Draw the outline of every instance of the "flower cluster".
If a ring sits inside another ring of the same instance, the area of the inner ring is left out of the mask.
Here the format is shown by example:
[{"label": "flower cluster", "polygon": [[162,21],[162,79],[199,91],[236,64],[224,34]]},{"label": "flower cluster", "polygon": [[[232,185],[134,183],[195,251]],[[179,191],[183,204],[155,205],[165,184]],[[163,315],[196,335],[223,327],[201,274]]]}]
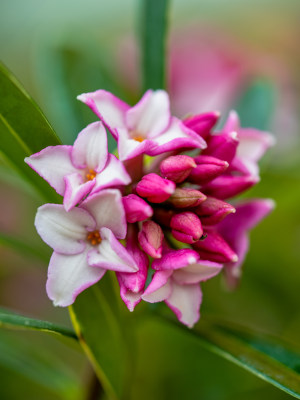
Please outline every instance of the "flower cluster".
[{"label": "flower cluster", "polygon": [[[248,232],[273,208],[272,201],[259,199],[232,204],[224,201],[243,192],[259,181],[257,161],[273,142],[272,136],[265,132],[240,127],[237,113],[231,112],[221,132],[215,133],[213,129],[219,118],[219,113],[212,112],[189,117],[183,121],[171,116],[168,94],[163,90],[148,91],[133,108],[103,89],[81,95],[77,98],[88,105],[101,120],[86,127],[78,136],[73,146],[63,145],[46,148],[26,159],[26,163],[45,179],[63,198],[63,205],[47,204],[39,208],[34,225],[44,241],[54,249],[48,270],[47,293],[56,306],[69,306],[80,292],[99,281],[107,270],[115,271],[120,287],[120,295],[131,312],[141,300],[148,302],[165,302],[181,322],[190,327],[198,320],[202,294],[199,283],[215,276],[223,269],[229,286],[236,286],[248,245]],[[118,143],[118,157],[108,153],[106,128]]]}]

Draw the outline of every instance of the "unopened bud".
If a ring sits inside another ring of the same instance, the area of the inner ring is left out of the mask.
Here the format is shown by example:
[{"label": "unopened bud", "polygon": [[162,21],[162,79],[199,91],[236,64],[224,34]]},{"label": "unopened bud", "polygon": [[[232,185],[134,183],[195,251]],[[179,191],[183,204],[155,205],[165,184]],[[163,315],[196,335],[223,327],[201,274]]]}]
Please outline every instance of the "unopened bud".
[{"label": "unopened bud", "polygon": [[216,124],[220,116],[220,112],[210,112],[202,114],[201,114],[190,117],[185,120],[184,123],[189,129],[191,129],[197,133],[203,138],[206,139],[214,125]]},{"label": "unopened bud", "polygon": [[176,186],[175,183],[167,179],[164,179],[155,173],[151,173],[143,176],[142,180],[138,183],[136,187],[136,191],[140,196],[145,197],[151,202],[155,203],[159,203],[163,202],[168,199],[175,190]]},{"label": "unopened bud", "polygon": [[249,176],[221,176],[215,179],[211,182],[201,188],[208,195],[222,199],[230,198],[237,195],[251,187],[259,181],[259,177],[255,176]]},{"label": "unopened bud", "polygon": [[154,258],[160,258],[162,254],[162,244],[164,236],[162,230],[160,226],[154,222],[150,220],[151,221],[145,221],[142,226],[142,230],[139,232],[138,237],[139,242],[143,250],[149,255]]},{"label": "unopened bud", "polygon": [[216,232],[211,230],[205,232],[206,236],[204,240],[200,240],[193,244],[193,248],[199,253],[201,259],[203,259],[220,263],[237,262],[238,258],[237,254],[231,249],[227,242],[223,239],[221,235]]},{"label": "unopened bud", "polygon": [[195,207],[202,203],[206,198],[206,196],[201,192],[195,189],[189,188],[176,188],[173,194],[172,195],[168,200],[168,202],[172,204],[174,207],[178,208]]},{"label": "unopened bud", "polygon": [[172,217],[170,225],[172,229],[171,232],[175,239],[184,243],[192,244],[199,240],[203,234],[203,230],[202,227],[201,222],[197,215],[192,212],[182,212],[184,213],[176,214]]},{"label": "unopened bud", "polygon": [[138,196],[134,194],[129,194],[131,195],[125,196],[122,198],[123,204],[125,210],[127,222],[132,223],[145,220],[153,215],[153,211],[150,205]]},{"label": "unopened bud", "polygon": [[162,176],[171,180],[174,182],[179,183],[184,181],[190,173],[192,169],[196,167],[196,163],[192,157],[184,155],[178,155],[174,156],[171,156],[162,161],[160,165],[160,169]]},{"label": "unopened bud", "polygon": [[207,197],[207,199],[196,208],[193,210],[200,218],[203,225],[213,225],[218,223],[222,221],[227,215],[231,213],[235,213],[235,208],[230,204],[216,198],[212,197]]},{"label": "unopened bud", "polygon": [[229,165],[227,161],[224,161],[220,159],[210,156],[200,155],[202,156],[195,157],[195,161],[197,165],[197,167],[193,169],[187,179],[189,181],[201,185],[206,183],[214,179],[223,173],[227,169]]},{"label": "unopened bud", "polygon": [[224,132],[217,135],[213,135],[209,137],[207,144],[207,148],[201,153],[204,155],[209,155],[228,162],[229,163],[232,161],[236,153],[236,150],[239,143],[238,136],[236,132]]}]

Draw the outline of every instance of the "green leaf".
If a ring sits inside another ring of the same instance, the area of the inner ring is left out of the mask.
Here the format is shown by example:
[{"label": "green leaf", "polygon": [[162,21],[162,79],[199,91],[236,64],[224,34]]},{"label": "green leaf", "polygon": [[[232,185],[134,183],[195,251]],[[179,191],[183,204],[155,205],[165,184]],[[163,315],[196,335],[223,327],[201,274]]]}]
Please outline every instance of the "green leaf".
[{"label": "green leaf", "polygon": [[141,6],[140,24],[141,36],[142,71],[143,73],[143,90],[152,89],[163,89],[165,86],[165,62],[166,58],[165,53],[165,45],[167,25],[167,18],[168,0],[143,0]]},{"label": "green leaf", "polygon": [[263,130],[269,130],[271,121],[275,106],[275,96],[276,94],[275,89],[271,82],[266,80],[260,79],[252,82],[245,91],[237,103],[236,108],[241,120],[241,125],[245,127],[251,126],[252,127]]},{"label": "green leaf", "polygon": [[262,335],[245,328],[238,327],[234,325],[209,322],[202,320],[193,329],[188,330],[182,325],[176,322],[172,321],[172,323],[185,330],[199,339],[199,343],[208,350],[236,364],[262,379],[293,396],[300,399],[300,353],[286,346],[286,344],[280,340],[266,335]]},{"label": "green leaf", "polygon": [[77,338],[76,334],[71,330],[67,328],[59,326],[50,322],[31,318],[15,314],[9,311],[4,309],[0,309],[0,327],[11,329],[22,330],[36,330],[64,336],[74,339],[78,339]]},{"label": "green leaf", "polygon": [[107,273],[99,284],[93,286],[81,294],[70,308],[71,319],[80,342],[83,348],[91,362],[100,381],[109,398],[116,400],[121,398],[127,390],[126,385],[129,383],[132,369],[129,366],[129,355],[125,335],[127,325],[122,323],[122,319],[114,291],[110,275]]},{"label": "green leaf", "polygon": [[58,196],[50,186],[35,172],[28,166],[24,162],[24,158],[43,149],[48,146],[60,144],[60,141],[41,111],[15,78],[1,63],[0,66],[0,156],[5,163],[14,169],[31,183],[41,196],[48,200],[57,202]]}]

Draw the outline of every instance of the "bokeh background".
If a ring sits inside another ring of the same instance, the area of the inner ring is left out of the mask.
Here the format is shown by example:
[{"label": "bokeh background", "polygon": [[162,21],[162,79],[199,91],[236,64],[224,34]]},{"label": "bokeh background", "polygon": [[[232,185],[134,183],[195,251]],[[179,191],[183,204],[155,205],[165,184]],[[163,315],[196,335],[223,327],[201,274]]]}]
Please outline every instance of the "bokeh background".
[{"label": "bokeh background", "polygon": [[[211,315],[271,333],[299,346],[300,320],[300,156],[300,56],[299,49],[300,27],[300,3],[296,0],[175,0],[170,2],[168,48],[168,89],[172,95],[173,112],[180,118],[190,112],[221,110],[225,118],[230,109],[238,109],[243,125],[270,131],[276,136],[277,144],[265,157],[261,165],[261,182],[245,196],[274,198],[276,210],[251,233],[251,248],[244,266],[243,280],[236,292],[227,292],[220,276],[203,284],[204,298],[201,315]],[[16,76],[40,106],[59,136],[66,143],[72,143],[80,130],[96,117],[75,99],[78,94],[103,88],[111,91],[133,105],[141,96],[141,81],[139,59],[139,0],[86,1],[54,0],[0,0],[0,48],[2,61]],[[139,333],[140,351],[137,376],[133,389],[132,399],[203,399],[207,400],[266,399],[285,400],[289,396],[201,348],[196,341],[185,334],[152,322],[144,325]],[[45,293],[47,262],[51,252],[39,239],[33,225],[34,215],[41,201],[13,172],[0,163],[0,234],[0,302],[3,306],[31,316],[69,325],[68,310],[54,308]],[[0,331],[0,399],[88,399],[92,373],[85,357],[76,345],[69,345],[42,334]],[[21,253],[17,252],[2,238],[3,234],[18,237],[29,246]]]}]

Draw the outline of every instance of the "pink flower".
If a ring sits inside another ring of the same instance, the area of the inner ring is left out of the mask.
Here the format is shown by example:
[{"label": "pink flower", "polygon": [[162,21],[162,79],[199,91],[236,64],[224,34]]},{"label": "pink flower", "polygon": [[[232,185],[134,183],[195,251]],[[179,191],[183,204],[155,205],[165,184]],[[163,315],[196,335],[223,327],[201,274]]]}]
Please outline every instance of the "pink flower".
[{"label": "pink flower", "polygon": [[42,238],[54,251],[50,261],[48,273],[47,288],[48,295],[55,305],[64,307],[73,303],[78,294],[101,279],[107,270],[131,273],[138,271],[136,262],[126,249],[121,245],[117,239],[123,239],[126,235],[126,224],[124,210],[122,204],[120,191],[111,189],[90,196],[81,205],[67,212],[62,205],[46,204],[39,208],[35,220],[36,229]]},{"label": "pink flower", "polygon": [[44,148],[41,152],[32,155],[24,161],[47,181],[60,195],[64,196],[63,206],[68,211],[83,200],[89,194],[93,194],[104,188],[121,185],[125,185],[130,183],[130,178],[123,165],[116,157],[108,153],[106,132],[101,122],[96,122],[89,125],[79,134],[73,146],[64,145]]},{"label": "pink flower", "polygon": [[170,107],[168,94],[162,90],[153,91],[149,89],[140,100],[133,108],[108,92],[101,90],[95,92],[82,94],[77,98],[89,106],[108,128],[113,136],[118,142],[118,149],[120,160],[123,161],[137,156],[141,154],[147,154],[153,156],[169,151],[187,148],[205,148],[206,145],[204,140],[192,130],[187,127],[178,119],[170,115]]},{"label": "pink flower", "polygon": [[167,305],[176,315],[178,320],[189,327],[191,327],[197,322],[200,317],[200,307],[202,300],[202,292],[199,283],[211,278],[219,273],[222,268],[222,264],[199,260],[199,255],[191,250],[185,249],[183,250],[166,250],[162,258],[153,262],[153,267],[156,271],[149,285],[142,296],[143,300],[152,303],[164,301]]}]

